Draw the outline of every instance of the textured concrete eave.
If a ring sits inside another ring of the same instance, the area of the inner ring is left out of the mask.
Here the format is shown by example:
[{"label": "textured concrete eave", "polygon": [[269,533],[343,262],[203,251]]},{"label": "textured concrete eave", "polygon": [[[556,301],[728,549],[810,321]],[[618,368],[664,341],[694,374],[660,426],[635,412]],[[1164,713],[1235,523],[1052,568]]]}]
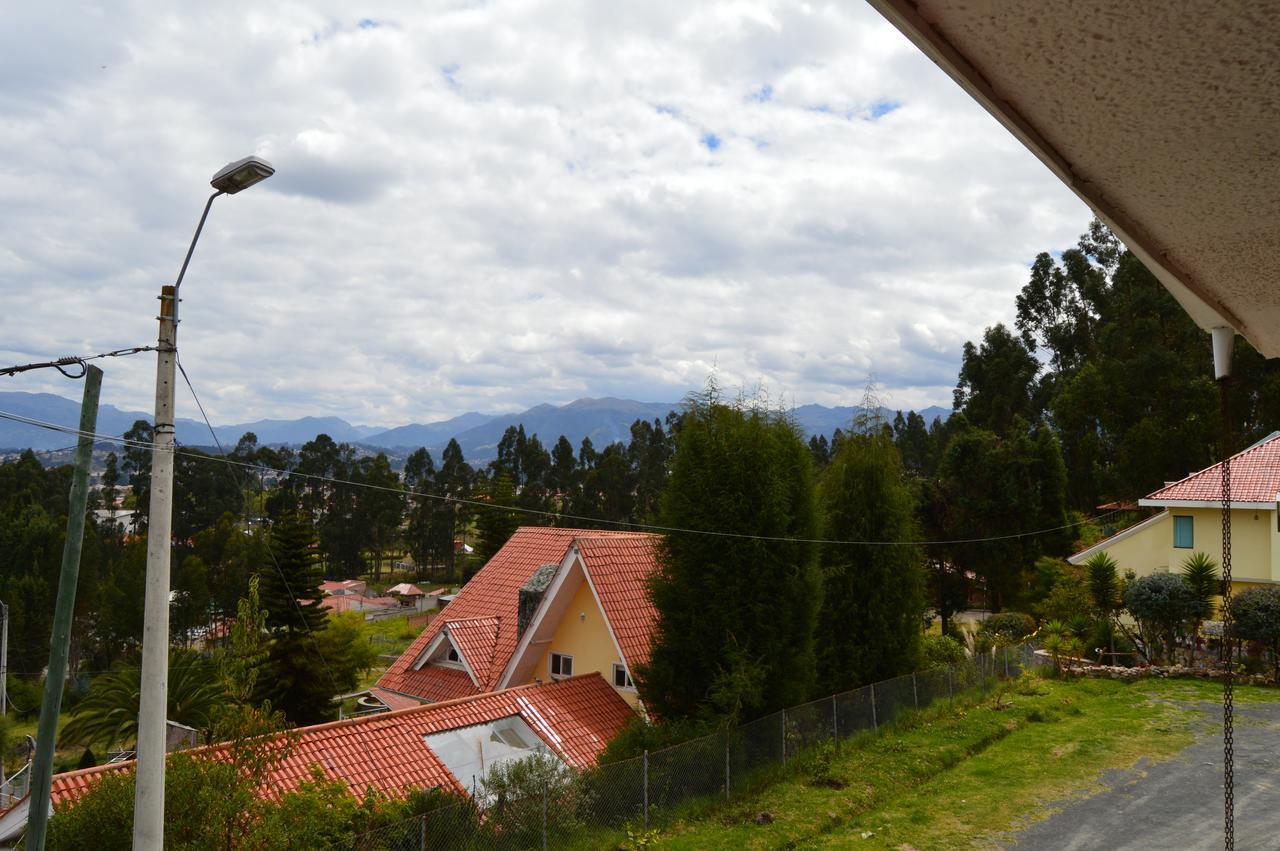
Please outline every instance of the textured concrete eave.
[{"label": "textured concrete eave", "polygon": [[[930,23],[930,0],[867,0],[881,14],[1041,160],[1066,185],[1091,208],[1148,267],[1201,328],[1231,326],[1267,357],[1280,356],[1280,342],[1264,328],[1254,328],[1224,304],[1215,293],[1214,282],[1197,280],[1162,251],[1141,223],[1124,213],[1123,199],[1109,198],[1106,187],[1086,179],[1053,143],[1054,127],[1036,126],[993,88],[992,79]],[[1015,65],[1000,69],[1010,79],[1020,71]],[[1027,57],[1027,62],[1035,62],[1037,57]],[[948,14],[958,14],[953,6]],[[975,9],[986,4],[976,3]]]}]

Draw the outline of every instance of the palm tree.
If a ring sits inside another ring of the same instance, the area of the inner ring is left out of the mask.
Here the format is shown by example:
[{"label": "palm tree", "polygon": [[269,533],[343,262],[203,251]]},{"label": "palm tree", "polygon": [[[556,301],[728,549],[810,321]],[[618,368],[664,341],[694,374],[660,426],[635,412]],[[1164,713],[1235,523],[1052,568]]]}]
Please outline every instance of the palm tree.
[{"label": "palm tree", "polygon": [[1190,589],[1193,597],[1191,664],[1195,664],[1197,646],[1199,642],[1199,630],[1203,621],[1213,613],[1213,598],[1221,594],[1221,581],[1219,577],[1217,561],[1205,553],[1197,551],[1186,559],[1181,566],[1182,577]]},{"label": "palm tree", "polygon": [[1115,665],[1114,636],[1114,617],[1122,606],[1117,562],[1105,552],[1099,552],[1086,562],[1089,574],[1089,589],[1095,607],[1108,626],[1109,662]]},{"label": "palm tree", "polygon": [[[72,716],[60,735],[61,742],[89,745],[103,743],[108,746],[129,744],[137,739],[141,686],[139,668],[129,668],[103,675],[94,682],[87,697],[72,710]],[[208,736],[220,711],[229,703],[226,691],[212,663],[190,649],[171,649],[169,663],[167,719],[191,727]]]}]

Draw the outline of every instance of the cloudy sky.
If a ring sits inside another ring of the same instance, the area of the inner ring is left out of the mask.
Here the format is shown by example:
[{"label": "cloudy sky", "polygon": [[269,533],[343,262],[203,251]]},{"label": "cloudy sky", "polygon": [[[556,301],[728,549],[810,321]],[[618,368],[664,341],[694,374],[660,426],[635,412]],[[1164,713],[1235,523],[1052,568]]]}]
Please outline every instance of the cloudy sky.
[{"label": "cloudy sky", "polygon": [[[1013,315],[1013,300],[1037,251],[1067,248],[1087,224],[1089,212],[995,122],[870,8],[856,2],[428,2],[190,3],[16,4],[0,34],[0,362],[15,363],[153,342],[158,288],[175,275],[216,169],[254,151],[279,169],[267,183],[216,203],[183,287],[181,357],[215,422],[332,414],[359,423],[392,425],[604,395],[666,402],[700,386],[714,369],[723,386],[762,386],[790,403],[856,404],[870,374],[895,407],[949,404],[963,342]],[[105,362],[104,401],[141,411],[151,408],[154,355]],[[0,389],[79,394],[79,387],[48,373],[1,380]],[[183,390],[179,413],[196,413]]]}]

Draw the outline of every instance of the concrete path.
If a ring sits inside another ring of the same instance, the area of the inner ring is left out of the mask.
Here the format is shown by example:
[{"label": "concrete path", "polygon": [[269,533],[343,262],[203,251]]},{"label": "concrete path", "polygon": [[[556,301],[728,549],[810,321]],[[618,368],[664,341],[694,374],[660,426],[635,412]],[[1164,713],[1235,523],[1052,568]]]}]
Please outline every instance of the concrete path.
[{"label": "concrete path", "polygon": [[[1003,848],[1081,851],[1096,849],[1222,849],[1223,845],[1223,816],[1221,707],[1205,703],[1198,705],[1208,716],[1194,744],[1173,759],[1152,765],[1141,763],[1131,770],[1107,772],[1101,780],[1110,789],[1084,800],[1064,803],[1060,812],[1008,837]],[[1235,735],[1235,836],[1237,849],[1280,849],[1280,703],[1237,705]]]}]

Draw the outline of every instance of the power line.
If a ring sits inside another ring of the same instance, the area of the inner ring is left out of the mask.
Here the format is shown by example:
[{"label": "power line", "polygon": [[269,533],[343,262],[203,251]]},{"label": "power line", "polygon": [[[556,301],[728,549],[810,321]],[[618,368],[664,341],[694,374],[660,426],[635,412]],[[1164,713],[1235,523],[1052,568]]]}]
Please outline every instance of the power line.
[{"label": "power line", "polygon": [[[0,375],[14,376],[19,373],[40,369],[51,368],[56,369],[68,378],[77,379],[84,377],[88,361],[112,357],[121,357],[156,350],[155,346],[141,346],[114,350],[94,355],[78,356],[67,356],[50,361],[0,368]],[[80,366],[80,373],[69,372],[65,367]]]},{"label": "power line", "polygon": [[[553,512],[512,505],[501,505],[444,494],[436,494],[409,489],[400,489],[241,462],[230,458],[175,450],[175,454],[218,462],[254,470],[268,470],[283,476],[393,493],[406,497],[429,499],[482,509],[498,510],[527,515],[615,526],[640,532],[691,534],[725,538],[773,542],[849,546],[945,546],[990,543],[1042,536],[1079,527],[1123,512],[1127,509],[1115,509],[1096,516],[1049,528],[992,536],[944,540],[876,541],[770,536],[744,533],[694,529],[616,520]],[[79,430],[0,411],[0,419],[8,419],[25,424],[71,434],[80,434]],[[133,441],[113,436],[93,434],[94,439],[142,448],[153,447],[151,442]]]}]

